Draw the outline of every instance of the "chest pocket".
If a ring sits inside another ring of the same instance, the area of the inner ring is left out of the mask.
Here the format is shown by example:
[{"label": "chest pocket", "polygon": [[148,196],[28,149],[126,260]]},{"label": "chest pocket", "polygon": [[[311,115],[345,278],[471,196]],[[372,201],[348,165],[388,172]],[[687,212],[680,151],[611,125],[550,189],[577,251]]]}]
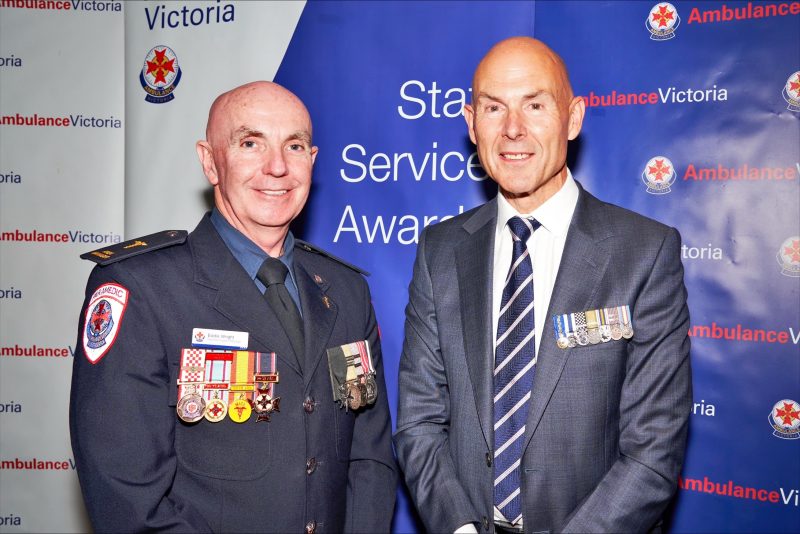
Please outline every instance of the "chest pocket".
[{"label": "chest pocket", "polygon": [[176,410],[177,402],[177,384],[178,364],[171,366],[169,404],[175,417],[174,438],[174,448],[180,465],[188,471],[197,475],[218,479],[243,481],[259,479],[267,474],[271,466],[272,452],[272,438],[269,424],[256,424],[253,420],[240,424],[228,419],[215,423],[203,419],[195,423],[185,423],[178,418]]}]

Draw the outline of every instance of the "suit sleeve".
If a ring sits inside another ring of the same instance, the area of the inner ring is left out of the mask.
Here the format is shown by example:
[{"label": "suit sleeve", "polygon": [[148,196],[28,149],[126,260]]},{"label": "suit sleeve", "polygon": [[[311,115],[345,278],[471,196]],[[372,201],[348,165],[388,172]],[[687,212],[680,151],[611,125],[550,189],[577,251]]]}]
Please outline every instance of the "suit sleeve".
[{"label": "suit sleeve", "polygon": [[[210,532],[209,526],[190,502],[174,502],[168,495],[175,476],[177,462],[173,446],[176,411],[168,409],[169,373],[165,351],[153,309],[158,303],[148,302],[142,289],[133,276],[125,271],[123,263],[94,269],[87,284],[86,299],[81,316],[73,368],[70,408],[71,441],[84,500],[94,528],[97,532],[159,531]],[[123,316],[114,317],[118,331],[112,345],[101,359],[92,364],[85,355],[82,333],[90,297],[96,289],[106,283],[115,283],[127,288],[129,296]]]},{"label": "suit sleeve", "polygon": [[357,413],[355,418],[348,473],[347,508],[345,532],[360,532],[371,533],[390,532],[396,495],[397,475],[391,441],[391,420],[388,403],[378,327],[367,284],[362,280],[366,312],[365,337],[369,342],[376,373],[376,380],[378,387],[378,397],[374,405]]},{"label": "suit sleeve", "polygon": [[689,316],[680,255],[680,237],[674,229],[669,230],[632,307],[634,334],[628,345],[628,356],[620,400],[620,433],[618,458],[595,489],[574,512],[564,528],[564,532],[622,532],[647,531],[656,524],[676,490],[678,476],[683,462],[692,397],[688,331]]},{"label": "suit sleeve", "polygon": [[429,532],[451,532],[468,523],[480,522],[481,516],[474,508],[457,475],[449,444],[450,402],[448,383],[440,345],[432,283],[426,256],[424,231],[420,238],[406,310],[405,337],[400,365],[398,386],[399,396],[397,429],[395,437],[398,458],[413,500]]}]

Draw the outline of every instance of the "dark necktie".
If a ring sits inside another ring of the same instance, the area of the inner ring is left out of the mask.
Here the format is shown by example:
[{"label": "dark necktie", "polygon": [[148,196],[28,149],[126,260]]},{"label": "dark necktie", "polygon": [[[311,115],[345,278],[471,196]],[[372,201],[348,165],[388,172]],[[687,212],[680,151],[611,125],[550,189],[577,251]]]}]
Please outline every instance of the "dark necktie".
[{"label": "dark necktie", "polygon": [[266,287],[264,296],[280,322],[291,343],[301,367],[304,359],[304,346],[303,323],[297,307],[284,284],[289,270],[279,259],[269,257],[263,262],[256,276]]},{"label": "dark necktie", "polygon": [[533,269],[526,243],[532,234],[540,225],[536,220],[513,217],[507,222],[512,234],[513,246],[512,261],[504,286],[499,314],[495,350],[494,383],[494,504],[511,524],[518,523],[521,518],[520,467],[526,421],[534,374],[535,339]]}]

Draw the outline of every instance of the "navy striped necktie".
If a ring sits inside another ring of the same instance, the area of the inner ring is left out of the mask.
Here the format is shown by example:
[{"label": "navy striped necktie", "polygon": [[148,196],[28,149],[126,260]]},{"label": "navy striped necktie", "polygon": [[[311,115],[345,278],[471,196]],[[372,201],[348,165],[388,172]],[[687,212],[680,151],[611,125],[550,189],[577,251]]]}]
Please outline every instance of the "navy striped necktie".
[{"label": "navy striped necktie", "polygon": [[512,234],[513,246],[512,262],[504,286],[498,320],[495,348],[494,389],[494,504],[508,521],[515,524],[521,520],[520,463],[530,396],[534,377],[535,351],[534,295],[532,262],[526,244],[533,233],[540,225],[537,220],[514,217],[507,223]]}]

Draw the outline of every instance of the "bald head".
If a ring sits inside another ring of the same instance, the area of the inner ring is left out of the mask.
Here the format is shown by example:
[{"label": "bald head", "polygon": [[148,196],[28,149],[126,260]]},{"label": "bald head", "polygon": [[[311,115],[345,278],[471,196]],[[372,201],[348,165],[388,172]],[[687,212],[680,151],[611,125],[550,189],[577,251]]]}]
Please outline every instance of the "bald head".
[{"label": "bald head", "polygon": [[291,109],[305,117],[308,127],[309,143],[311,132],[311,120],[305,105],[296,95],[280,85],[269,81],[254,81],[232,89],[218,96],[212,104],[209,112],[206,130],[206,138],[212,145],[225,139],[219,139],[220,133],[225,132],[232,116],[239,114],[246,114],[260,106],[266,105],[277,108]]},{"label": "bald head", "polygon": [[500,80],[510,80],[527,75],[532,71],[537,73],[540,77],[551,78],[559,100],[563,103],[568,103],[574,98],[566,67],[561,57],[544,43],[531,37],[520,36],[506,39],[496,44],[490,49],[477,66],[473,79],[473,102],[480,94],[481,88],[487,81]]},{"label": "bald head", "polygon": [[219,96],[210,107],[205,139],[197,142],[196,149],[205,174],[214,189],[215,207],[231,225],[273,257],[280,256],[291,221],[299,215],[308,197],[317,148],[313,146],[311,121],[307,109],[297,96],[279,85],[268,81],[257,81],[240,86]]}]

